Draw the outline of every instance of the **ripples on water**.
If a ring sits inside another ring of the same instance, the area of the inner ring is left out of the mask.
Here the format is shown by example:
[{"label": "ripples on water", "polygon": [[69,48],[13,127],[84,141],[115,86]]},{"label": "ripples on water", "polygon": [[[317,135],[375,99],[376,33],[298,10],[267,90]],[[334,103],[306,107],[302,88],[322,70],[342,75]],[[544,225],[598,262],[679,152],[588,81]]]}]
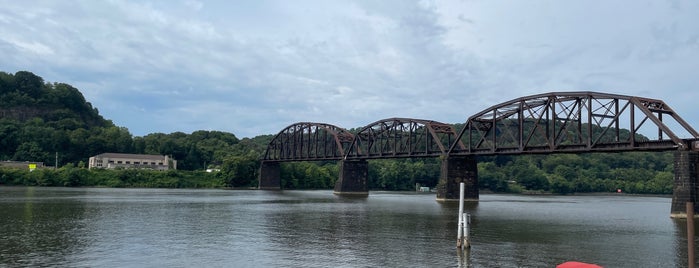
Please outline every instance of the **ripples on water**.
[{"label": "ripples on water", "polygon": [[662,197],[610,196],[542,196],[482,195],[479,203],[465,206],[472,215],[472,249],[461,256],[455,248],[457,203],[437,203],[433,194],[371,192],[369,198],[344,198],[333,195],[331,191],[286,191],[282,192],[205,190],[45,188],[0,187],[0,266],[15,267],[362,267],[550,267],[567,260],[592,262],[608,267],[686,267],[686,235],[684,222],[669,219],[670,199]]}]

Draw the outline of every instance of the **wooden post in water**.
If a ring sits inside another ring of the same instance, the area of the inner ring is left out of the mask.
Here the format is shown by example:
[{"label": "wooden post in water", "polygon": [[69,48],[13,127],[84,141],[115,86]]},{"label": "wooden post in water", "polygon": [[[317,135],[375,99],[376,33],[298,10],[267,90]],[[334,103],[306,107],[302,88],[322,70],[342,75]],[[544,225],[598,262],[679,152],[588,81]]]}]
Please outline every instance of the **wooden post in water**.
[{"label": "wooden post in water", "polygon": [[460,183],[460,193],[459,206],[458,217],[457,238],[457,247],[462,248],[463,250],[463,245],[462,241],[463,237],[463,221],[462,221],[464,194],[464,182]]},{"label": "wooden post in water", "polygon": [[694,238],[695,234],[694,225],[694,206],[693,202],[686,202],[687,225],[687,232],[688,254],[688,268],[695,268],[695,262],[694,253],[695,249],[694,244]]},{"label": "wooden post in water", "polygon": [[468,226],[470,221],[468,214],[463,212],[464,208],[464,197],[465,185],[462,181],[460,184],[460,194],[459,205],[457,235],[457,246],[463,250],[470,247],[469,234],[470,231]]},{"label": "wooden post in water", "polygon": [[465,243],[465,246],[466,248],[470,248],[470,215],[467,213],[465,213],[461,215],[463,215],[464,222]]}]

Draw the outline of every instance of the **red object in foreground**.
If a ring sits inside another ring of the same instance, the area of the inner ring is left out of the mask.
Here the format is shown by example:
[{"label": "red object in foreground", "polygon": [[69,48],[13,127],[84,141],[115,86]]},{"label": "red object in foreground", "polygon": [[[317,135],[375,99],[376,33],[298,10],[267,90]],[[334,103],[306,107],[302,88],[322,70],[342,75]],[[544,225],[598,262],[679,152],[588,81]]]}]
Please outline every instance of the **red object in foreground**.
[{"label": "red object in foreground", "polygon": [[604,267],[594,264],[585,263],[581,262],[570,261],[568,262],[567,262],[557,265],[556,268],[602,268]]}]

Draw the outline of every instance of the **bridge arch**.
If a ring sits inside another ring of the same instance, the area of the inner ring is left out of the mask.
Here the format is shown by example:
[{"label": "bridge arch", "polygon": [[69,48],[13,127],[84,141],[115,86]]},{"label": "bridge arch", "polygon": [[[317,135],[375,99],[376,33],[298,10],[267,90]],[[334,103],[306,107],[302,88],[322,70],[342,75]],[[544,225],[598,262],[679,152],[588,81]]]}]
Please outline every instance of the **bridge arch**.
[{"label": "bridge arch", "polygon": [[[451,144],[449,155],[482,155],[573,152],[605,152],[647,150],[688,150],[699,137],[698,133],[661,100],[631,96],[591,92],[554,92],[522,97],[492,106],[470,117],[457,136],[458,143]],[[657,131],[657,138],[642,136],[640,130],[654,127]],[[676,132],[681,131],[687,133],[688,137],[682,138]],[[672,123],[672,128],[666,124],[669,119]]]},{"label": "bridge arch", "polygon": [[355,136],[343,128],[329,124],[308,122],[300,122],[288,126],[279,132],[269,143],[262,160],[265,161],[308,161],[331,160],[340,160],[346,153]]},{"label": "bridge arch", "polygon": [[[391,158],[414,157],[428,157],[438,155],[445,155],[448,151],[452,143],[460,144],[456,139],[456,132],[452,125],[430,120],[407,118],[389,118],[374,122],[364,127],[356,134],[345,159],[354,159]],[[457,148],[465,148],[461,146]]]}]

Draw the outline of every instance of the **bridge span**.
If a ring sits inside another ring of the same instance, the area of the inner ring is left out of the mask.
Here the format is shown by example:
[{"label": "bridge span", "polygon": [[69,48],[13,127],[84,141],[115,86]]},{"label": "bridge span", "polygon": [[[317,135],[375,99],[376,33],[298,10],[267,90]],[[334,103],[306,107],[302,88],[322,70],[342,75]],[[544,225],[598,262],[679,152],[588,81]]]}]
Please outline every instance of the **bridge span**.
[{"label": "bridge span", "polygon": [[675,180],[671,213],[672,217],[684,217],[684,204],[688,201],[696,201],[699,192],[696,187],[699,159],[699,133],[694,129],[662,100],[641,97],[592,92],[555,92],[522,97],[497,104],[471,116],[460,126],[429,120],[406,118],[390,118],[377,121],[355,131],[324,123],[303,122],[292,124],[280,131],[269,144],[262,159],[259,182],[259,189],[280,189],[279,163],[294,161],[338,161],[340,165],[340,174],[335,187],[335,194],[367,195],[368,159],[438,157],[442,159],[440,179],[437,188],[437,199],[441,201],[458,200],[458,186],[461,181],[467,184],[466,197],[471,200],[478,200],[478,181],[476,160],[477,156],[500,155],[646,151],[675,151]]}]

